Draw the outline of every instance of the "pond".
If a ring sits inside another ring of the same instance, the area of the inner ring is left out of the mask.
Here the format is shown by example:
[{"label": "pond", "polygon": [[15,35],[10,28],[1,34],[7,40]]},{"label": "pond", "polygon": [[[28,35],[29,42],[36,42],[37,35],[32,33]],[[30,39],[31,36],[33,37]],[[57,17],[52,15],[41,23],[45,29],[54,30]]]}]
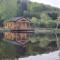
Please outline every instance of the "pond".
[{"label": "pond", "polygon": [[[2,41],[1,39],[0,44],[0,49],[1,47],[0,52],[0,57],[4,58],[3,57],[7,58],[5,57],[10,57],[15,58],[16,56],[16,58],[30,56],[31,55],[35,55],[40,54],[47,53],[58,50],[56,41],[56,37],[55,34],[33,34],[29,37],[28,41],[29,41],[26,45],[25,47],[24,47],[10,43],[9,41],[9,43],[5,41]],[[60,39],[60,35],[58,35],[58,39]]]}]

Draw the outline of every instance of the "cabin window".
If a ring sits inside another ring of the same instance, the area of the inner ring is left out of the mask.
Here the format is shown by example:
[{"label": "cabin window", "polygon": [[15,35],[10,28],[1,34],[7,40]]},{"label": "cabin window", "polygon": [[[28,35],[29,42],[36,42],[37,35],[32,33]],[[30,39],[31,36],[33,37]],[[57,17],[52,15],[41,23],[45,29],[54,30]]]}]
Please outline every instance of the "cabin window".
[{"label": "cabin window", "polygon": [[19,22],[18,25],[18,29],[22,28],[21,27],[21,22]]},{"label": "cabin window", "polygon": [[20,37],[18,33],[17,33],[15,37],[17,42],[18,41],[20,40]]},{"label": "cabin window", "polygon": [[13,23],[11,23],[11,26],[13,26]]},{"label": "cabin window", "polygon": [[18,40],[21,40],[21,37],[19,33],[18,34]]},{"label": "cabin window", "polygon": [[5,32],[5,38],[7,38],[7,34]]},{"label": "cabin window", "polygon": [[30,23],[27,23],[27,27],[30,28]]},{"label": "cabin window", "polygon": [[11,38],[13,41],[14,39],[14,35],[12,33]]},{"label": "cabin window", "polygon": [[8,27],[8,23],[6,23],[5,26]]},{"label": "cabin window", "polygon": [[25,26],[25,23],[23,22],[22,21],[22,25]]},{"label": "cabin window", "polygon": [[26,40],[27,37],[25,33],[21,33],[21,40]]},{"label": "cabin window", "polygon": [[25,27],[27,28],[27,23],[25,23]]},{"label": "cabin window", "polygon": [[12,24],[11,22],[9,25],[10,29],[12,25]]}]

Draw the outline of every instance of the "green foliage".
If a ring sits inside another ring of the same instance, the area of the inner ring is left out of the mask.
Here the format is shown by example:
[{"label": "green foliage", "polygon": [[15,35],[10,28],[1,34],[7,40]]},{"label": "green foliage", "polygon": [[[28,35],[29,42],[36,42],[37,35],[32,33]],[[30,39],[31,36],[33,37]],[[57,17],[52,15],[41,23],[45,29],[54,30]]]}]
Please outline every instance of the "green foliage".
[{"label": "green foliage", "polygon": [[36,25],[38,20],[38,19],[34,17],[33,16],[31,20],[34,25]]},{"label": "green foliage", "polygon": [[[34,2],[36,3],[32,3],[30,2],[28,6],[28,10],[29,12],[28,16],[30,13],[30,17],[32,17],[32,19],[31,20],[36,27],[44,27],[48,28],[46,27],[55,28],[56,27],[56,23],[58,23],[53,20],[57,20],[57,19],[60,14],[60,9],[46,5],[41,4]],[[36,18],[33,18],[34,17]]]},{"label": "green foliage", "polygon": [[17,54],[16,51],[16,47],[15,46],[10,44],[6,42],[0,41],[0,58],[15,58]]},{"label": "green foliage", "polygon": [[46,13],[42,13],[41,16],[41,20],[40,22],[42,25],[46,25],[46,28],[48,26],[49,22],[51,19]]},{"label": "green foliage", "polygon": [[16,16],[17,12],[17,0],[12,0],[14,1],[10,0],[2,0],[0,3],[0,15],[1,19],[6,19]]}]

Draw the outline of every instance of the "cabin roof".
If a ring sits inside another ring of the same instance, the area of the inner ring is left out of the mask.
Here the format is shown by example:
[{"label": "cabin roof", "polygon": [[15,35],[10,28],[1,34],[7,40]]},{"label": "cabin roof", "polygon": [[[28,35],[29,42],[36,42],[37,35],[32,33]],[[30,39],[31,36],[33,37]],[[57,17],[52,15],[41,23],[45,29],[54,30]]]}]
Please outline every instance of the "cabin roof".
[{"label": "cabin roof", "polygon": [[24,17],[15,17],[10,19],[12,20],[10,21],[15,21],[20,20]]},{"label": "cabin roof", "polygon": [[20,21],[24,20],[22,19],[29,21],[31,23],[30,19],[22,17],[14,17],[6,21],[4,21],[4,23],[9,22],[15,22],[19,20]]},{"label": "cabin roof", "polygon": [[[16,17],[9,19],[8,22],[12,21],[23,20],[23,19],[28,21],[31,22],[30,19],[22,17]],[[6,20],[6,22],[7,22],[7,21]]]}]

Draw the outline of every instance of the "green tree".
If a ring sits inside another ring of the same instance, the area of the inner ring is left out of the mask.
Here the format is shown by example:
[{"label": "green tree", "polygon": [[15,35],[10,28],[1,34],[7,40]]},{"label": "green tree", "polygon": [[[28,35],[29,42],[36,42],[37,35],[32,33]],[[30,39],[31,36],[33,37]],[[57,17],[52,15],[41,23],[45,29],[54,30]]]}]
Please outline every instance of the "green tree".
[{"label": "green tree", "polygon": [[45,13],[42,13],[41,15],[41,19],[40,24],[45,25],[47,28],[48,26],[48,25],[52,19]]},{"label": "green tree", "polygon": [[32,17],[31,21],[35,27],[36,25],[37,27],[38,21],[39,20],[35,17]]},{"label": "green tree", "polygon": [[17,12],[17,0],[0,0],[1,1],[0,4],[0,15],[2,19],[6,19],[16,16]]}]

